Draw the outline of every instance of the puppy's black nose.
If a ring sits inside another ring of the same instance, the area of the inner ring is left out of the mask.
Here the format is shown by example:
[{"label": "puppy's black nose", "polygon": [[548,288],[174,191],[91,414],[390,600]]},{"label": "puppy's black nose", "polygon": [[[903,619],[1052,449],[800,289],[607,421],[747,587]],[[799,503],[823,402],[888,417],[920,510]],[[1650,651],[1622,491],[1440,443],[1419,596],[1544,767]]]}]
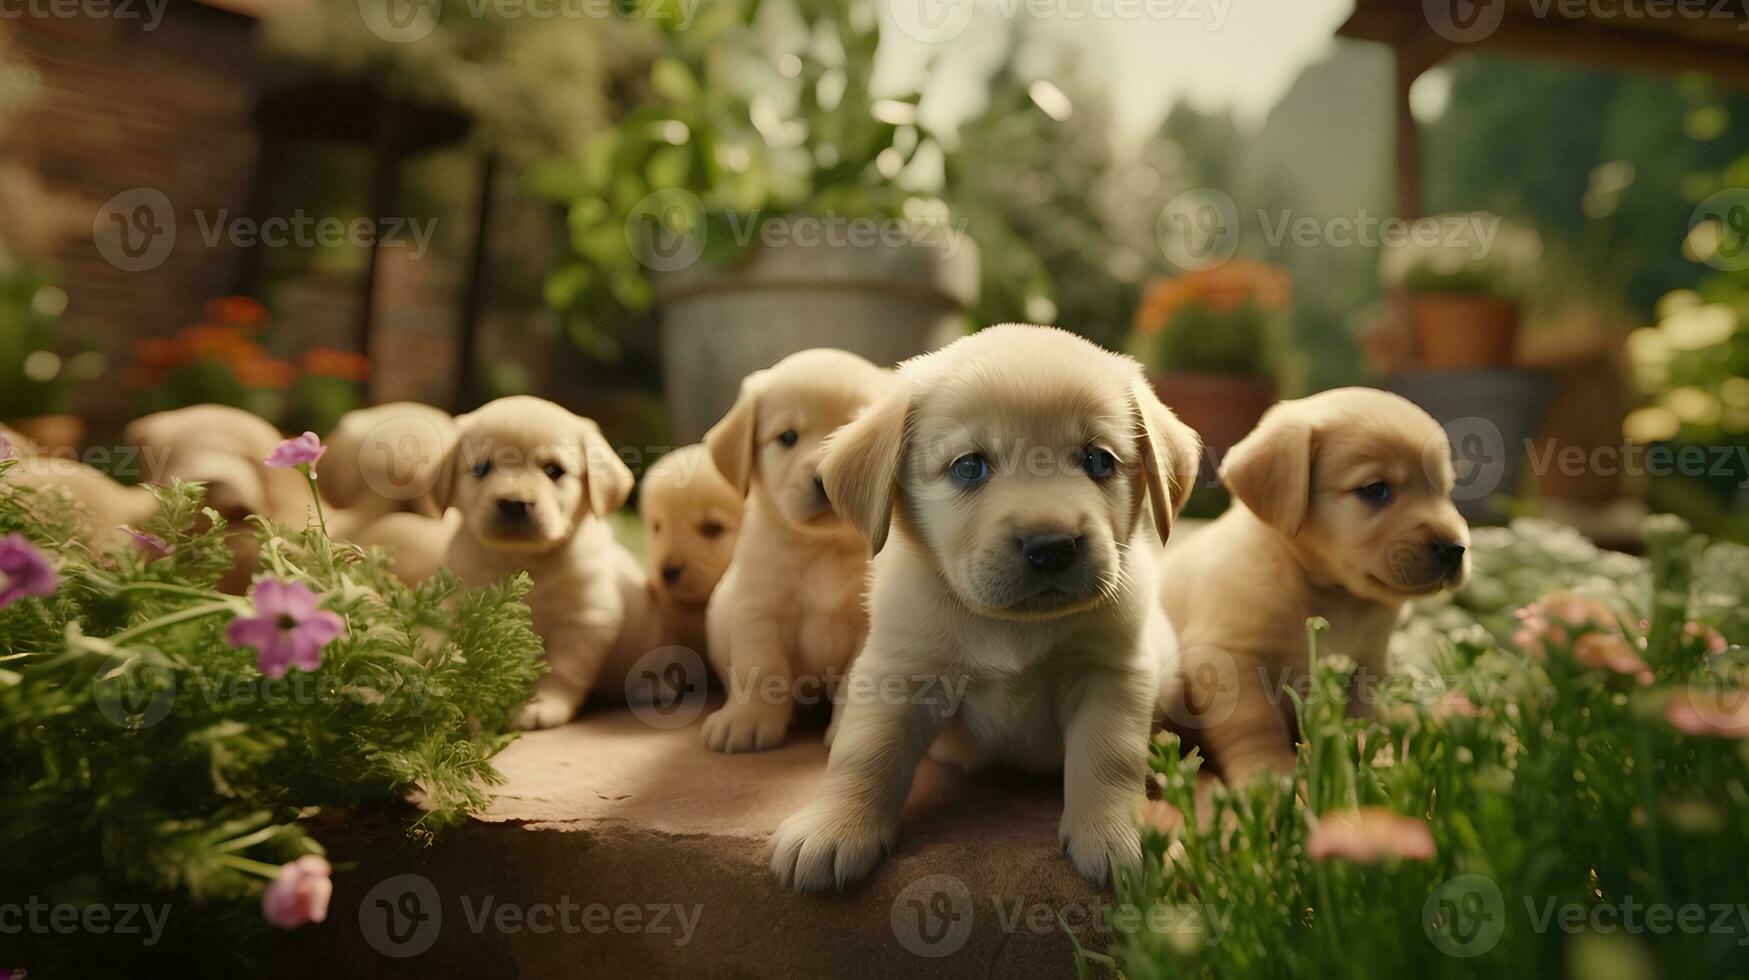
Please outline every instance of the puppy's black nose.
[{"label": "puppy's black nose", "polygon": [[662,566],[661,571],[661,576],[664,581],[669,584],[673,584],[677,582],[681,576],[684,570],[684,566],[671,564]]},{"label": "puppy's black nose", "polygon": [[1022,554],[1032,566],[1048,575],[1061,571],[1075,561],[1077,550],[1077,539],[1069,534],[1049,532],[1023,535],[1020,540]]},{"label": "puppy's black nose", "polygon": [[1462,543],[1451,541],[1437,541],[1429,543],[1429,547],[1436,561],[1448,570],[1460,567],[1466,548]]},{"label": "puppy's black nose", "polygon": [[500,515],[505,518],[523,518],[527,516],[529,509],[529,502],[524,500],[501,498],[496,503]]}]

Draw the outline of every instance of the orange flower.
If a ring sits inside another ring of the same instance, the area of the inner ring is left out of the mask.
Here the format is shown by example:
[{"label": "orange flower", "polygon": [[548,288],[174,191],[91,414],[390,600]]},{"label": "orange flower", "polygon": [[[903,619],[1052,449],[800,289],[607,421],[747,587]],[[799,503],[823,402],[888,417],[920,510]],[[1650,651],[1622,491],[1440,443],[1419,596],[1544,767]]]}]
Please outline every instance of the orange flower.
[{"label": "orange flower", "polygon": [[363,382],[370,376],[371,366],[369,358],[361,354],[329,347],[315,347],[304,353],[301,364],[307,374],[318,375],[354,382]]},{"label": "orange flower", "polygon": [[170,339],[162,338],[143,338],[135,342],[135,357],[145,367],[161,370],[176,366],[183,360],[183,352],[180,345]]},{"label": "orange flower", "polygon": [[1220,313],[1231,313],[1250,302],[1268,311],[1284,311],[1291,308],[1291,277],[1285,269],[1270,264],[1244,260],[1232,260],[1209,269],[1193,271],[1170,279],[1157,280],[1148,287],[1136,313],[1134,328],[1144,335],[1156,333],[1168,326],[1179,311],[1188,305],[1199,305]]},{"label": "orange flower", "polygon": [[248,356],[247,350],[255,346],[240,327],[211,324],[201,324],[184,328],[177,338],[188,359],[211,358],[227,360],[240,356]]},{"label": "orange flower", "polygon": [[288,361],[263,357],[233,362],[230,366],[240,382],[246,387],[283,389],[292,384],[297,378],[297,368]]},{"label": "orange flower", "polygon": [[205,314],[208,319],[216,322],[249,330],[253,330],[265,324],[269,316],[267,309],[251,298],[244,296],[232,296],[212,299],[205,305]]},{"label": "orange flower", "polygon": [[1435,853],[1435,845],[1426,821],[1401,815],[1382,807],[1367,807],[1356,810],[1330,812],[1320,818],[1310,834],[1306,846],[1308,855],[1317,861],[1339,858],[1362,864],[1375,864],[1386,859],[1431,860]]}]

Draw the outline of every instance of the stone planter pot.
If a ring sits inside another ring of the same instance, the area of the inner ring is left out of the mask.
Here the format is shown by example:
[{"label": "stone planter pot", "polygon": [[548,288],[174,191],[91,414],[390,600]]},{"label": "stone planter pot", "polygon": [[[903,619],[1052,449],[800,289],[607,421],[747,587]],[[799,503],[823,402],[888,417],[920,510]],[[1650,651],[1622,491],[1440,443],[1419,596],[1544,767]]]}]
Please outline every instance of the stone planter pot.
[{"label": "stone planter pot", "polygon": [[1426,293],[1411,296],[1411,309],[1415,328],[1417,365],[1429,370],[1446,370],[1505,367],[1515,363],[1519,323],[1518,307],[1515,302],[1492,295],[1455,293]]},{"label": "stone planter pot", "polygon": [[964,333],[964,313],[977,296],[979,263],[975,244],[962,233],[926,229],[908,237],[908,243],[825,241],[810,245],[794,240],[759,246],[734,265],[714,267],[701,263],[656,277],[664,379],[674,438],[681,444],[697,441],[732,405],[743,377],[794,352],[815,347],[840,347],[884,366],[934,348]]},{"label": "stone planter pot", "polygon": [[1422,407],[1444,427],[1451,443],[1456,477],[1453,499],[1466,519],[1474,523],[1500,523],[1508,517],[1505,503],[1519,492],[1529,443],[1534,439],[1555,389],[1553,378],[1543,372],[1523,370],[1432,371],[1384,378],[1379,387],[1395,392]]},{"label": "stone planter pot", "polygon": [[1192,372],[1173,372],[1151,376],[1150,381],[1159,397],[1184,422],[1198,433],[1204,445],[1201,479],[1212,480],[1220,462],[1231,448],[1254,428],[1266,410],[1275,403],[1277,395],[1275,380],[1266,376]]},{"label": "stone planter pot", "polygon": [[4,421],[4,425],[29,439],[46,454],[67,456],[76,453],[82,444],[85,428],[83,420],[79,416],[68,414],[53,414]]}]

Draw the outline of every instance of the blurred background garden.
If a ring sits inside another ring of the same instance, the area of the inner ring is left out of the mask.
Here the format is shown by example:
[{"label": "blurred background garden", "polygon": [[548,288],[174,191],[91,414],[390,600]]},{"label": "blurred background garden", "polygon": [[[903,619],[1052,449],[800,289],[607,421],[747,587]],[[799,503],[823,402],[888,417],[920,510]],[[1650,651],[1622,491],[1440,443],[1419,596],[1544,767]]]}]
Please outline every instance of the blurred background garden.
[{"label": "blurred background garden", "polygon": [[[46,5],[0,21],[0,418],[49,446],[105,445],[137,414],[206,401],[246,406],[287,431],[326,430],[348,408],[407,398],[461,411],[511,391],[543,394],[594,418],[623,446],[662,447],[696,439],[745,373],[801,346],[840,345],[892,362],[975,326],[1015,319],[1060,324],[1144,359],[1164,395],[1221,453],[1272,399],[1355,382],[1399,389],[1449,424],[1473,519],[1547,515],[1629,548],[1645,510],[1676,510],[1706,532],[1748,538],[1749,277],[1749,73],[1741,11],[1607,18],[1498,0],[1473,24],[1373,0],[1143,4],[863,3],[838,0],[573,0],[407,4],[399,0],[163,0],[62,16]],[[1194,506],[1209,514],[1222,504],[1212,485]]]}]

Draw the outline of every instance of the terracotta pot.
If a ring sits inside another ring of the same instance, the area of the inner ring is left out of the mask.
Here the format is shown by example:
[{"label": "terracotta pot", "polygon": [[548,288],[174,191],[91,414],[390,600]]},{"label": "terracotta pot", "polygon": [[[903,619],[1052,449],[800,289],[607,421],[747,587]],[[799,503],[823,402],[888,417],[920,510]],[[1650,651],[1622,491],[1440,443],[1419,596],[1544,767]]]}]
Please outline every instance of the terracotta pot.
[{"label": "terracotta pot", "polygon": [[68,414],[56,414],[4,421],[5,425],[34,442],[44,453],[66,455],[76,452],[80,447],[84,433],[84,422],[79,416]]},{"label": "terracotta pot", "polygon": [[1205,479],[1210,477],[1227,451],[1254,428],[1264,413],[1276,400],[1275,381],[1267,376],[1180,372],[1152,376],[1150,381],[1161,400],[1202,437],[1204,444],[1203,466]]},{"label": "terracotta pot", "polygon": [[1411,296],[1411,303],[1417,343],[1417,360],[1420,366],[1430,369],[1466,369],[1510,366],[1515,362],[1518,328],[1518,305],[1512,301],[1488,294],[1430,293]]}]

